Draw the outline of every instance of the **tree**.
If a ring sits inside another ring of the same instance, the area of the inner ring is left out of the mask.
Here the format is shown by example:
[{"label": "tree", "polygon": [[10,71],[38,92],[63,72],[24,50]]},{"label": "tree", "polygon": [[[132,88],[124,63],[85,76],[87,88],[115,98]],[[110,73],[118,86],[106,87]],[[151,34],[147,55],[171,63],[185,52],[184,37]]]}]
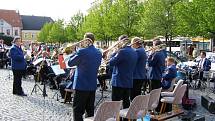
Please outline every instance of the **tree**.
[{"label": "tree", "polygon": [[66,38],[64,34],[64,27],[63,20],[58,20],[57,22],[53,23],[53,24],[48,36],[48,39],[47,39],[49,43],[56,43],[57,42],[62,43],[67,42]]},{"label": "tree", "polygon": [[52,28],[53,24],[54,23],[46,23],[41,30],[37,37],[37,40],[40,42],[47,42],[48,40],[49,33]]},{"label": "tree", "polygon": [[96,34],[97,39],[103,40],[107,40],[114,39],[123,34],[127,34],[129,36],[140,35],[139,29],[137,25],[138,25],[142,11],[143,5],[138,2],[136,1],[138,0],[111,0],[113,1],[108,0],[104,0],[100,3],[97,3],[92,6],[90,10],[88,15],[85,18],[85,20],[82,27],[82,32],[92,32]]},{"label": "tree", "polygon": [[71,19],[68,25],[66,26],[65,31],[65,36],[66,36],[68,41],[73,41],[81,39],[78,32],[80,31],[82,24],[84,20],[84,16],[82,12],[81,14],[80,10],[78,13],[71,17]]}]

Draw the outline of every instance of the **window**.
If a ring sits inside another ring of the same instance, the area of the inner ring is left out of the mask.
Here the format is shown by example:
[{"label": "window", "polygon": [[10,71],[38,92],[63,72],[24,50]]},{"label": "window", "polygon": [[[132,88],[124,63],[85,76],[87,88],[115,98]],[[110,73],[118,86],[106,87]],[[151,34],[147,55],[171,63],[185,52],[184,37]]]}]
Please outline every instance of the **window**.
[{"label": "window", "polygon": [[24,33],[24,38],[28,38],[28,33]]},{"label": "window", "polygon": [[15,36],[18,36],[18,30],[15,30]]},{"label": "window", "polygon": [[0,20],[0,24],[3,26],[4,25],[4,21],[2,20]]},{"label": "window", "polygon": [[7,29],[7,35],[10,35],[10,29]]},{"label": "window", "polygon": [[36,35],[35,37],[35,33],[32,33],[32,39],[35,39]]}]

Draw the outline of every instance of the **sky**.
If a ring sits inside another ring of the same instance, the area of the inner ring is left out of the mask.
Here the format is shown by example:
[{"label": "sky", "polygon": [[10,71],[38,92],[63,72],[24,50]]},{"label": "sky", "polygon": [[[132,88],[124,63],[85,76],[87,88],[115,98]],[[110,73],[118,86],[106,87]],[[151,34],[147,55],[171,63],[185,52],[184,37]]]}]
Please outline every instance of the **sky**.
[{"label": "sky", "polygon": [[63,19],[67,21],[75,14],[79,11],[84,12],[82,13],[87,14],[87,10],[91,7],[91,4],[96,0],[0,0],[0,9],[17,10],[19,10],[19,13],[22,15],[27,15],[44,16],[48,16],[55,20],[59,19]]}]

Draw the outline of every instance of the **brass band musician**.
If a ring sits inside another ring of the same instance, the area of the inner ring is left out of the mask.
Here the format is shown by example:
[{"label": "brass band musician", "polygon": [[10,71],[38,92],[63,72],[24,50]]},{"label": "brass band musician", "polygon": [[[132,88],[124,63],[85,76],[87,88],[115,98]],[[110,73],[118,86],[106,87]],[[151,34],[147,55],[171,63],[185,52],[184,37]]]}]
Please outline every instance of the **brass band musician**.
[{"label": "brass band musician", "polygon": [[[111,66],[113,66],[112,79],[111,78],[112,84],[112,100],[114,101],[118,101],[123,100],[123,108],[127,108],[130,106],[130,102],[129,97],[130,89],[133,88],[133,72],[135,68],[137,60],[137,54],[129,45],[130,43],[128,38],[126,35],[122,35],[121,37],[120,35],[118,42],[119,40],[119,44],[118,46],[120,47],[117,52],[113,53],[110,59],[109,64]],[[120,44],[121,43],[122,41],[122,44]]]},{"label": "brass band musician", "polygon": [[91,33],[86,33],[84,37],[84,41],[80,43],[81,47],[70,59],[68,63],[69,66],[77,66],[76,70],[75,71],[72,89],[76,90],[75,91],[74,93],[73,110],[73,120],[76,121],[83,121],[83,115],[86,111],[85,117],[90,117],[94,115],[94,111],[95,93],[97,86],[97,77],[98,69],[101,63],[102,55],[100,51],[94,47],[93,42],[94,44],[95,39],[94,35]]},{"label": "brass band musician", "polygon": [[[150,54],[149,55],[148,59],[149,73],[149,78],[151,82],[151,90],[160,88],[161,86],[162,73],[164,72],[165,66],[165,55],[163,51],[163,49],[162,49],[156,48],[158,49],[152,49]],[[159,40],[161,39],[154,39],[153,42],[153,47],[155,48],[162,44],[163,43]]]},{"label": "brass band musician", "polygon": [[146,72],[146,66],[147,56],[145,50],[142,46],[142,42],[141,38],[137,37],[136,37],[134,38],[133,38],[131,42],[132,47],[132,49],[133,47],[137,54],[137,61],[136,66],[134,70],[133,77],[133,88],[131,90],[130,96],[131,102],[136,96],[141,95],[141,89],[143,85],[145,91],[145,86],[147,81]]}]

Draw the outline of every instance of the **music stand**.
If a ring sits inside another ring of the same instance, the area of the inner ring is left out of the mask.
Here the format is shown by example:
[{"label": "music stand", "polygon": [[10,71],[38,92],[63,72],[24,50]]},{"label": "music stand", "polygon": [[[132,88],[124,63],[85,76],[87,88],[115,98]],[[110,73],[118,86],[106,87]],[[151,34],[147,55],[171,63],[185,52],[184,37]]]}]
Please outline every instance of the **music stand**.
[{"label": "music stand", "polygon": [[[101,88],[100,92],[101,90],[101,96],[99,100],[97,101],[96,106],[96,107],[101,103],[106,100],[104,99],[109,97],[107,96],[110,94],[104,95],[105,88]],[[103,80],[106,81],[106,80],[107,79]]]},{"label": "music stand", "polygon": [[[37,89],[38,87],[40,91],[41,91],[44,98],[45,100],[46,95],[47,97],[46,90],[46,83],[44,79],[42,80],[41,80],[43,84],[43,89],[41,89],[39,85],[37,83],[37,79],[35,79],[35,84],[31,92],[31,96],[34,91],[36,95],[37,91]],[[40,62],[40,65],[41,69],[43,65],[42,64],[46,62],[46,60],[39,58],[41,59],[39,59],[32,63],[35,65],[39,64]],[[40,78],[40,72],[37,73],[39,74],[35,77],[38,78],[38,82],[40,80],[39,76]]]},{"label": "music stand", "polygon": [[[65,71],[59,67],[61,66],[59,65],[55,65],[51,66],[51,67],[53,71],[56,76],[61,74],[65,74]],[[54,98],[56,96],[57,97],[57,101],[59,101],[59,96],[60,90],[59,85],[56,84],[57,88],[57,90],[54,94],[52,98]],[[55,80],[55,82],[56,82],[56,81]]]}]

